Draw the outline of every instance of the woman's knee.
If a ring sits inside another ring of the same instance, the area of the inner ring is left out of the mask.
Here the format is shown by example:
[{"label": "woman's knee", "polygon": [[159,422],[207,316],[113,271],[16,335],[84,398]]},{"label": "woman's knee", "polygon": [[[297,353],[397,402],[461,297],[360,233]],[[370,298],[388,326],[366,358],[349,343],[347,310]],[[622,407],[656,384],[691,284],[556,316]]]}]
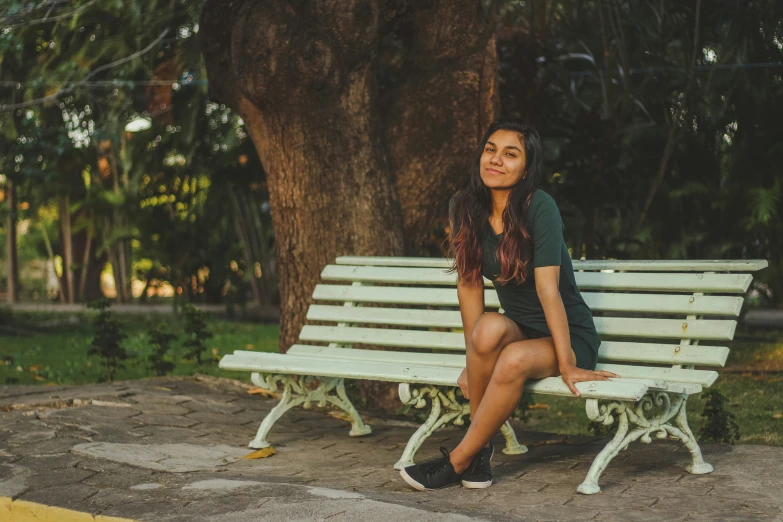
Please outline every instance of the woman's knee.
[{"label": "woman's knee", "polygon": [[527,378],[531,370],[531,366],[533,350],[526,348],[524,344],[512,350],[504,350],[499,357],[491,378],[500,384],[510,384]]},{"label": "woman's knee", "polygon": [[470,342],[468,348],[478,355],[487,355],[500,349],[500,343],[503,338],[504,330],[504,323],[502,314],[494,312],[487,312],[480,317],[476,323],[472,332]]}]

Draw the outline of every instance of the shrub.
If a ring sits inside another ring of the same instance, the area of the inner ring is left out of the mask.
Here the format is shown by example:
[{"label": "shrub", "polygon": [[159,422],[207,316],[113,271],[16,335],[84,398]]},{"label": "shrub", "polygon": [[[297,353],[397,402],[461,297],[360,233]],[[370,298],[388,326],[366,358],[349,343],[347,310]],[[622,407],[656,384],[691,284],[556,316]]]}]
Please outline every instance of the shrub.
[{"label": "shrub", "polygon": [[174,369],[175,363],[166,358],[169,354],[172,342],[178,337],[170,332],[163,322],[154,329],[149,330],[150,341],[154,349],[147,359],[149,370],[160,376],[166,375]]},{"label": "shrub", "polygon": [[700,440],[707,441],[722,442],[732,444],[739,440],[740,436],[739,427],[735,420],[735,415],[727,410],[727,398],[717,389],[710,389],[702,394],[702,398],[706,399],[705,407],[701,415],[705,421],[699,432]]},{"label": "shrub", "polygon": [[200,367],[202,364],[202,357],[207,348],[206,341],[214,336],[208,329],[206,323],[207,313],[200,310],[189,304],[182,306],[182,311],[185,321],[185,326],[186,340],[184,345],[187,349],[184,355],[186,358],[194,360]]},{"label": "shrub", "polygon": [[124,368],[123,361],[130,357],[120,342],[128,336],[121,332],[121,324],[114,313],[108,310],[111,305],[109,299],[103,298],[89,303],[88,308],[100,311],[94,321],[95,334],[87,355],[95,355],[99,357],[106,372],[107,380],[111,382],[120,368]]}]

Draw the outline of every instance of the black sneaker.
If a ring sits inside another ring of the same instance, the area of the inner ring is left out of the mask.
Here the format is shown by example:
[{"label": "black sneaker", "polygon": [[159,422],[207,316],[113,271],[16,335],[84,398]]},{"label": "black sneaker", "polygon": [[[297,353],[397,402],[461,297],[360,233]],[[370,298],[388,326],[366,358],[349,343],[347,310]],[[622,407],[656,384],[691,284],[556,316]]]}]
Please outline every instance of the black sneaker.
[{"label": "black sneaker", "polygon": [[492,485],[492,477],[490,461],[494,453],[494,445],[490,442],[490,446],[482,449],[474,458],[469,467],[462,475],[462,484],[464,488],[479,489],[487,488]]},{"label": "black sneaker", "polygon": [[449,486],[459,484],[463,474],[456,473],[450,461],[448,450],[444,446],[439,449],[444,456],[421,464],[409,466],[399,472],[407,484],[416,489],[421,491],[425,491],[443,488]]}]

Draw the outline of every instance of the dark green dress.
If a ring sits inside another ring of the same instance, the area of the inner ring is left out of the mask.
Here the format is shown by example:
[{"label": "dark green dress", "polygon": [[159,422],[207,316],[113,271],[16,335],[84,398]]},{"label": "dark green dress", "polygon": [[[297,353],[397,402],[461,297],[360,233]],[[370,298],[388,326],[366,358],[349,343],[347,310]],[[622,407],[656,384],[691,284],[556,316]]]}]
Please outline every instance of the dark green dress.
[{"label": "dark green dress", "polygon": [[576,356],[578,367],[591,370],[595,368],[600,340],[596,331],[591,311],[583,299],[576,285],[572,263],[563,236],[564,227],[557,204],[551,196],[542,190],[538,190],[533,194],[528,215],[528,229],[533,241],[532,259],[528,266],[527,279],[521,285],[513,280],[505,284],[494,282],[502,270],[495,254],[502,234],[495,234],[488,221],[483,232],[482,246],[483,254],[483,275],[492,281],[505,315],[516,323],[529,338],[538,338],[551,336],[535,284],[535,267],[561,266],[559,286],[568,321],[571,344]]}]

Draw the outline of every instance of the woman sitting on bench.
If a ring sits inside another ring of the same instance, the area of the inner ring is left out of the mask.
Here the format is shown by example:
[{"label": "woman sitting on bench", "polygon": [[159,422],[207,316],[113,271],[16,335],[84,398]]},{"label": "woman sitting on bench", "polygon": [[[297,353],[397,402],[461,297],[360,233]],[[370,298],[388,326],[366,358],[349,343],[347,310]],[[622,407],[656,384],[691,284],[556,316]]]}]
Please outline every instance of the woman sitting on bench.
[{"label": "woman sitting on bench", "polygon": [[[538,132],[526,124],[500,120],[491,125],[480,142],[467,189],[455,195],[449,203],[451,254],[456,261],[450,270],[458,273],[458,296],[467,349],[467,366],[458,379],[459,386],[470,401],[471,424],[460,444],[450,452],[442,447],[443,457],[401,470],[402,478],[416,490],[432,490],[460,483],[467,488],[486,488],[492,484],[490,461],[493,451],[491,439],[512,413],[520,401],[526,380],[560,375],[574,395],[579,395],[575,382],[605,380],[618,375],[604,371],[595,371],[600,343],[589,307],[585,303],[575,283],[573,267],[563,236],[563,225],[558,208],[552,197],[540,189],[542,148]],[[483,275],[492,281],[505,314],[485,312]]]}]

